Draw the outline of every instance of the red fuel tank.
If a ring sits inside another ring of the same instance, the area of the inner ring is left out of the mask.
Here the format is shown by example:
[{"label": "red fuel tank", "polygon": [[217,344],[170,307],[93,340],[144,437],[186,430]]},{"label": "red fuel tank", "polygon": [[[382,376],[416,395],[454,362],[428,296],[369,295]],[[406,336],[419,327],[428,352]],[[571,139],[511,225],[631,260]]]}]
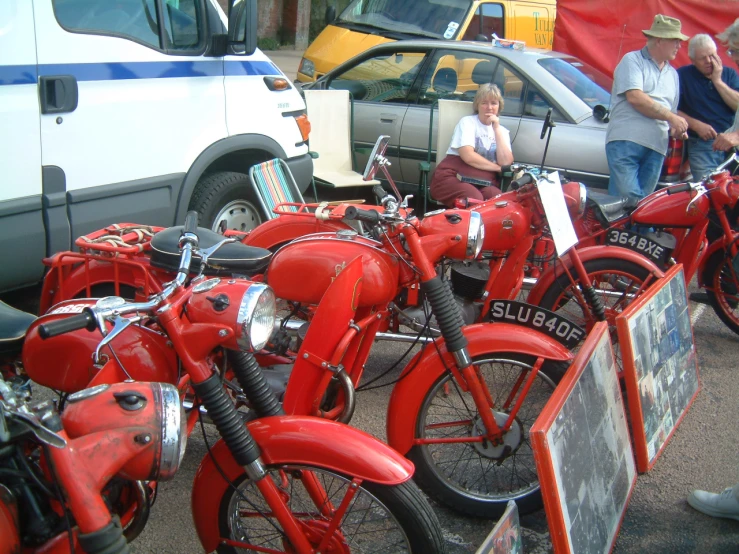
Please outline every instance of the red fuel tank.
[{"label": "red fuel tank", "polygon": [[[119,382],[130,377],[138,381],[156,381],[177,384],[178,372],[176,355],[168,343],[167,337],[148,328],[131,325],[110,343],[116,356],[112,355],[110,348],[106,346],[101,351],[104,363],[99,366],[94,365],[93,354],[103,337],[99,331],[78,330],[42,340],[38,333],[38,326],[46,322],[58,320],[81,312],[86,306],[95,306],[95,300],[78,300],[66,301],[56,305],[46,314],[38,318],[28,330],[23,348],[22,359],[25,370],[32,380],[41,385],[67,393],[77,392],[93,384]],[[124,372],[116,360],[123,364]]]},{"label": "red fuel tank", "polygon": [[280,249],[271,260],[266,276],[266,281],[272,288],[278,298],[310,304],[318,304],[329,285],[346,265],[358,256],[363,256],[363,284],[358,306],[370,306],[389,302],[396,296],[399,278],[399,262],[395,257],[387,253],[378,242],[359,236],[353,231],[346,230],[335,233],[321,233],[307,236],[296,240]]},{"label": "red fuel tank", "polygon": [[651,195],[645,200],[641,201],[637,207],[632,213],[632,221],[639,224],[674,227],[687,227],[695,225],[703,221],[710,211],[710,199],[705,195],[688,207],[693,195],[690,191],[686,191],[668,195],[666,189]]},{"label": "red fuel tank", "polygon": [[481,214],[485,231],[483,246],[483,251],[506,251],[515,248],[530,231],[530,224],[531,216],[530,211],[516,202],[507,200],[492,200],[473,208]]}]

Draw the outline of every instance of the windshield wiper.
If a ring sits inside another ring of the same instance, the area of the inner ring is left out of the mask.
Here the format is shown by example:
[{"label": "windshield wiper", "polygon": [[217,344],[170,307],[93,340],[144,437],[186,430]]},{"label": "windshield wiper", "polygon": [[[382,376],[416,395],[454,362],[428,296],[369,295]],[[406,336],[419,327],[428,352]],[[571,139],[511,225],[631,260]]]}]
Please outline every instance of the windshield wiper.
[{"label": "windshield wiper", "polygon": [[331,24],[362,32],[369,32],[370,34],[379,35],[387,38],[406,39],[410,37],[420,37],[438,39],[442,38],[437,34],[421,31],[389,29],[388,28],[366,23],[351,22],[343,20],[336,20]]}]

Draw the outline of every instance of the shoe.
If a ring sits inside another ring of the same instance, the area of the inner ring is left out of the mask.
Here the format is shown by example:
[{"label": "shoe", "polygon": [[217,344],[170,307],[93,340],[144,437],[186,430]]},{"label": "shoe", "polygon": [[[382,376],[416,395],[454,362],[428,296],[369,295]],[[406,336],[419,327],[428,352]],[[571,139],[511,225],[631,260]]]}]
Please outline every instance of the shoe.
[{"label": "shoe", "polygon": [[705,292],[693,292],[689,294],[689,299],[697,303],[703,304],[710,305],[708,294]]},{"label": "shoe", "polygon": [[715,517],[733,519],[739,521],[739,501],[735,495],[731,486],[722,492],[717,494],[701,490],[695,490],[690,493],[687,499],[688,504],[697,510],[705,514]]}]

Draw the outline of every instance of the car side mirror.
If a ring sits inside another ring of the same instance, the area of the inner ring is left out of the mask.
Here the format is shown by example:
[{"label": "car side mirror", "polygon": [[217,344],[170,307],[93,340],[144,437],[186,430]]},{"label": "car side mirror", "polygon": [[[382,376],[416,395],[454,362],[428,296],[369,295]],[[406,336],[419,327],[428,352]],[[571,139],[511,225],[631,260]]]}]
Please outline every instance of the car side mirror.
[{"label": "car side mirror", "polygon": [[336,8],[333,6],[327,6],[325,14],[325,23],[328,25],[332,23],[336,18]]},{"label": "car side mirror", "polygon": [[257,0],[230,0],[229,6],[228,23],[228,50],[230,54],[248,56],[254,53],[257,47]]},{"label": "car side mirror", "polygon": [[476,41],[485,42],[489,42],[490,40],[486,35],[482,34],[477,34],[479,35],[476,35],[474,40]]},{"label": "car side mirror", "polygon": [[610,119],[610,113],[609,109],[601,104],[597,104],[593,109],[593,116],[600,121],[605,122],[603,123],[608,123]]}]

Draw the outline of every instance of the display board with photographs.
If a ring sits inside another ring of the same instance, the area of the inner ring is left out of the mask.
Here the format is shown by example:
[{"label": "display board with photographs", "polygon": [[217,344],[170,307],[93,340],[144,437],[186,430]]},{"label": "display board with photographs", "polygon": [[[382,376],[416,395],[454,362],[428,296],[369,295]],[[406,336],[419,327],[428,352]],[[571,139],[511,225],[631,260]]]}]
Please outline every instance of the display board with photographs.
[{"label": "display board with photographs", "polygon": [[532,441],[552,543],[556,554],[565,553],[590,554],[611,552],[637,477],[623,402],[607,322],[598,322],[591,331],[570,368],[531,429]]},{"label": "display board with photographs", "polygon": [[475,554],[523,554],[523,547],[521,529],[519,519],[519,513],[515,501],[510,500],[507,505],[506,509],[502,516],[498,521],[491,532],[482,544],[477,550]]},{"label": "display board with photographs", "polygon": [[700,388],[700,382],[687,297],[687,291],[682,265],[678,264],[670,269],[665,276],[615,319],[623,358],[624,374],[638,470],[643,473],[651,469],[692,403]]}]

